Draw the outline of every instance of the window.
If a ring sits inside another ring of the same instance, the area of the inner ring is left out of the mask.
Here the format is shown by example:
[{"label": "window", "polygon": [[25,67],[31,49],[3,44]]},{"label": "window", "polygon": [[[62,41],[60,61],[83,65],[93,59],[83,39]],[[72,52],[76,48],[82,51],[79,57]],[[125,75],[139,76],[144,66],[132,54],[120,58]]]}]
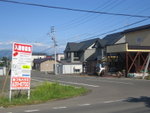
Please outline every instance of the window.
[{"label": "window", "polygon": [[76,73],[80,73],[80,69],[74,69],[75,74]]},{"label": "window", "polygon": [[79,57],[79,52],[74,52],[74,57]]}]

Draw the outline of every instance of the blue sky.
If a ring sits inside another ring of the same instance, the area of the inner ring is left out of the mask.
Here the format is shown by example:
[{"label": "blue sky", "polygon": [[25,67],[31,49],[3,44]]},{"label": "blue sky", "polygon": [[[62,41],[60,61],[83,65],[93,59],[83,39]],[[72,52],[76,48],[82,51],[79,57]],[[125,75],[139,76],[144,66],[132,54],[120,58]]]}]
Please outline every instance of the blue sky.
[{"label": "blue sky", "polygon": [[[104,33],[122,26],[124,26],[137,21],[142,20],[142,18],[127,17],[107,15],[98,14],[94,14],[81,12],[66,11],[64,10],[44,8],[40,7],[21,5],[9,3],[0,2],[0,50],[5,49],[11,49],[12,42],[29,43],[33,45],[35,51],[40,52],[44,52],[53,53],[53,48],[49,49],[54,44],[50,38],[47,34],[50,30],[51,26],[55,26],[55,32],[56,40],[58,44],[58,52],[63,52],[67,42],[77,42],[82,41],[88,39],[93,36]],[[46,5],[56,6],[63,7],[80,9],[100,11],[117,13],[121,13],[141,15],[145,15],[150,16],[150,0],[12,0],[14,1],[34,3]],[[150,24],[150,20],[135,25],[128,28],[130,28],[146,24]],[[98,37],[102,38],[106,35]]]}]

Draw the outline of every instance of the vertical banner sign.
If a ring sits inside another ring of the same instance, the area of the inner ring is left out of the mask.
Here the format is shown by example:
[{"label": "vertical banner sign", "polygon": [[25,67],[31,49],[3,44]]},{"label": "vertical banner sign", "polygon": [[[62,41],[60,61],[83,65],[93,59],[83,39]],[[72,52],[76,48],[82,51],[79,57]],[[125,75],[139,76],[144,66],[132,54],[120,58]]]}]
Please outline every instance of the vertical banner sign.
[{"label": "vertical banner sign", "polygon": [[32,52],[32,45],[23,44],[17,43],[13,43],[12,61],[11,76],[10,87],[10,91],[13,90],[30,90],[30,86],[31,74],[31,68]]}]

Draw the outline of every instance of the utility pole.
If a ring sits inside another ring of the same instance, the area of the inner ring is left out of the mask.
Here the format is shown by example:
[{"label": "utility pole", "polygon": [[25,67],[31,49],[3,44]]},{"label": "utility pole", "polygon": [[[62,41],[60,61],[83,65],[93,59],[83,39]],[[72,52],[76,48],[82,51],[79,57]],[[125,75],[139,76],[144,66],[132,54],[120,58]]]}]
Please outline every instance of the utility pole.
[{"label": "utility pole", "polygon": [[55,75],[57,75],[57,71],[56,58],[56,47],[57,45],[55,37],[55,29],[53,25],[51,28],[51,38],[54,44],[54,53],[55,65]]}]

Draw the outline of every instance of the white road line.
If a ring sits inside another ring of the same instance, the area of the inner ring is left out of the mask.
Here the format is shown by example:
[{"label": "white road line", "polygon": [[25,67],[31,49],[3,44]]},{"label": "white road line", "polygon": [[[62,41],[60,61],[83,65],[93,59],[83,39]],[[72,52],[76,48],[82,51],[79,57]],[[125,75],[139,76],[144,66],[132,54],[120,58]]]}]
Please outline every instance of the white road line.
[{"label": "white road line", "polygon": [[64,109],[68,107],[65,106],[61,106],[63,107],[53,107],[53,109]]},{"label": "white road line", "polygon": [[129,85],[133,85],[133,83],[125,82],[112,81],[107,80],[109,81],[105,80],[102,80],[105,82],[116,83]]},{"label": "white road line", "polygon": [[32,110],[25,110],[24,112],[28,113],[40,111],[38,109],[34,109]]},{"label": "white road line", "polygon": [[[79,85],[93,87],[101,87],[97,85],[94,85],[82,83],[70,82],[58,80],[47,79],[38,77],[36,77],[38,80],[38,78],[44,80],[49,80],[55,82],[65,83],[70,84]],[[35,78],[33,79],[35,80]],[[39,81],[41,81],[40,79]]]},{"label": "white road line", "polygon": [[41,80],[33,79],[32,77],[32,80],[40,82],[44,82]]},{"label": "white road line", "polygon": [[85,86],[96,87],[100,87],[98,85],[94,85],[82,83],[70,82],[62,81],[58,81],[61,82],[71,84],[80,85]]},{"label": "white road line", "polygon": [[108,80],[96,80],[88,79],[86,80],[93,81],[97,81],[106,82],[113,83],[120,84],[133,85],[133,83],[125,82],[116,81]]},{"label": "white road line", "polygon": [[79,106],[87,106],[92,105],[87,103],[85,104],[79,104]]},{"label": "white road line", "polygon": [[108,104],[106,103],[111,103],[124,101],[127,99],[118,99],[120,100],[115,100],[105,101],[102,103]]},{"label": "white road line", "polygon": [[113,103],[115,101],[104,101],[104,103]]}]

